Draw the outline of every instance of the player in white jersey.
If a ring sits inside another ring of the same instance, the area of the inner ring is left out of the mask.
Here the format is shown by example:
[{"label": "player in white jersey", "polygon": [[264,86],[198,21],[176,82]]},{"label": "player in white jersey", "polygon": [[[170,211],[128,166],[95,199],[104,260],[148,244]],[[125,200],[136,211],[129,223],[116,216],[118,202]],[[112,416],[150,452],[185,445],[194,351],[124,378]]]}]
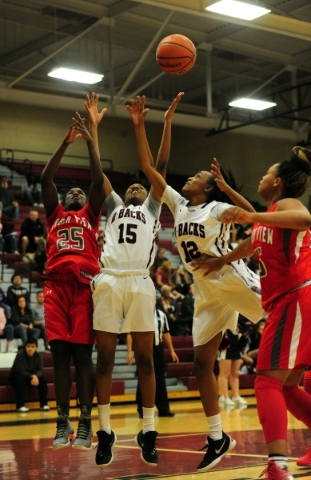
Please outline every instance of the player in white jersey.
[{"label": "player in white jersey", "polygon": [[[136,441],[141,449],[141,460],[152,466],[157,466],[158,460],[155,445],[157,433],[154,429],[155,380],[154,376],[153,355],[155,288],[149,274],[149,269],[154,259],[155,237],[159,226],[160,204],[161,197],[151,187],[150,194],[141,184],[133,184],[127,189],[124,202],[113,190],[106,176],[104,181],[107,207],[107,225],[105,231],[105,241],[100,258],[102,268],[92,283],[94,308],[93,323],[96,334],[98,354],[96,376],[96,385],[100,428],[97,433],[99,441],[96,456],[96,463],[101,466],[108,466],[113,460],[112,447],[116,440],[116,436],[110,426],[110,397],[112,377],[117,339],[117,335],[122,332],[131,332],[136,355],[136,362],[143,401],[143,428],[136,437]],[[98,97],[93,93],[87,100],[86,105],[89,114],[90,130],[94,143],[98,150],[97,133],[97,126],[103,115],[97,111]],[[169,138],[165,133],[174,111],[182,96],[180,93],[174,100],[166,115],[163,138],[159,152],[163,162],[167,161],[160,153],[166,149]]]},{"label": "player in white jersey", "polygon": [[264,313],[261,306],[259,278],[245,266],[243,262],[235,262],[224,267],[212,276],[204,278],[200,271],[194,272],[190,262],[199,257],[203,251],[214,256],[223,255],[228,249],[229,229],[218,220],[221,213],[233,203],[244,206],[247,211],[254,211],[253,207],[236,191],[228,183],[235,184],[233,177],[228,173],[227,183],[215,158],[210,172],[202,171],[188,179],[182,190],[188,201],[171,188],[152,166],[153,161],[148,144],[144,127],[144,121],[147,111],[144,106],[146,97],[137,97],[136,102],[131,101],[131,108],[137,111],[137,121],[135,127],[141,167],[158,196],[163,195],[162,199],[170,208],[175,219],[175,233],[179,252],[188,271],[194,275],[193,289],[195,300],[195,308],[193,328],[193,334],[195,358],[195,371],[198,382],[203,406],[207,419],[209,434],[207,438],[207,451],[197,471],[205,471],[217,464],[225,453],[231,450],[237,444],[231,437],[223,432],[219,411],[217,382],[213,370],[218,348],[224,330],[229,329],[235,330],[239,311],[254,322],[261,320]]}]

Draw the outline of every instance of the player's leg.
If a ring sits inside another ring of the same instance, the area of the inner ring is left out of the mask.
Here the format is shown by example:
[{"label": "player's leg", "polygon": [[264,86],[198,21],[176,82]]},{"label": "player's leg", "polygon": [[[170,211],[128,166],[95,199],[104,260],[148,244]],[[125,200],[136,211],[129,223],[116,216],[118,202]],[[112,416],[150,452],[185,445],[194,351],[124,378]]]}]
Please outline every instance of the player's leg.
[{"label": "player's leg", "polygon": [[[219,370],[219,374],[217,379],[220,397],[219,398],[219,403],[223,405],[228,406],[233,405],[233,403],[229,397],[228,389],[231,366],[232,361],[228,359],[224,358],[219,358],[218,360]],[[223,355],[225,356],[226,352],[224,350]]]},{"label": "player's leg", "polygon": [[96,457],[96,464],[100,466],[107,466],[113,461],[114,455],[113,457],[112,447],[116,440],[116,434],[111,430],[110,421],[110,397],[112,385],[112,373],[114,365],[117,340],[117,334],[103,331],[96,330],[97,349],[98,355],[97,359],[96,378],[96,389],[98,406],[99,428],[97,432],[98,442]]},{"label": "player's leg", "polygon": [[59,449],[70,445],[70,438],[74,431],[69,421],[69,407],[70,393],[72,382],[70,363],[71,359],[71,343],[55,339],[50,342],[52,358],[53,358],[54,384],[55,396],[58,415],[57,420],[57,427],[56,434],[53,441],[53,449]]},{"label": "player's leg", "polygon": [[230,376],[230,380],[229,380],[232,392],[232,400],[236,405],[240,406],[247,405],[247,404],[246,400],[242,397],[240,396],[239,383],[239,371],[243,362],[243,360],[239,358],[240,359],[236,359],[232,360],[231,367]]},{"label": "player's leg", "polygon": [[81,413],[78,426],[76,438],[73,443],[73,448],[85,450],[90,449],[92,445],[92,437],[93,435],[91,423],[91,414],[95,388],[95,372],[92,357],[93,344],[72,344],[72,357],[76,372],[76,377],[77,393]]},{"label": "player's leg", "polygon": [[143,411],[143,427],[136,437],[136,441],[141,449],[141,459],[147,464],[153,466],[157,466],[158,460],[155,444],[157,433],[154,428],[154,414],[155,392],[155,380],[153,356],[154,332],[150,331],[148,332],[131,332],[133,343],[133,348],[135,352],[135,358],[138,374],[140,389],[142,397]]},{"label": "player's leg", "polygon": [[213,337],[213,338],[203,345],[195,346],[194,351],[194,360],[195,374],[198,381],[201,399],[207,421],[208,428],[207,445],[206,444],[207,451],[203,459],[196,469],[201,472],[206,471],[216,465],[221,460],[222,456],[233,448],[237,444],[234,440],[223,432],[218,402],[218,387],[214,372],[214,365],[218,349],[222,336],[221,331]]}]

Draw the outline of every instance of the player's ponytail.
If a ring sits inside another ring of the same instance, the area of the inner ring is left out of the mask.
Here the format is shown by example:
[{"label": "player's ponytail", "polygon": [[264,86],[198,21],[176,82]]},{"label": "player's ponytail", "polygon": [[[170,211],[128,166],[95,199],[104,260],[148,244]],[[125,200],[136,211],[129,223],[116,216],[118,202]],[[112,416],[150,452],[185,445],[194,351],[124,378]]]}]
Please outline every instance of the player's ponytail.
[{"label": "player's ponytail", "polygon": [[278,169],[277,176],[281,178],[284,186],[284,197],[297,198],[301,197],[306,190],[308,186],[311,173],[311,151],[303,147],[295,146],[290,153],[290,160],[285,160],[278,164]]}]

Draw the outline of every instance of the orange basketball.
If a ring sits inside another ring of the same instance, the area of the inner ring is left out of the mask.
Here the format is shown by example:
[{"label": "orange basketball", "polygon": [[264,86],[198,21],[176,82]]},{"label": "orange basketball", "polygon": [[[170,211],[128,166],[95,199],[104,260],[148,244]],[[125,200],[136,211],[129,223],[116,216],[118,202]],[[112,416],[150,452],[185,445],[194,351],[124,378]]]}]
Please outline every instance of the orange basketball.
[{"label": "orange basketball", "polygon": [[188,38],[180,34],[174,34],[166,37],[159,43],[156,52],[156,60],[161,69],[167,73],[173,75],[180,75],[186,73],[194,66],[196,59],[196,49],[192,41]]}]

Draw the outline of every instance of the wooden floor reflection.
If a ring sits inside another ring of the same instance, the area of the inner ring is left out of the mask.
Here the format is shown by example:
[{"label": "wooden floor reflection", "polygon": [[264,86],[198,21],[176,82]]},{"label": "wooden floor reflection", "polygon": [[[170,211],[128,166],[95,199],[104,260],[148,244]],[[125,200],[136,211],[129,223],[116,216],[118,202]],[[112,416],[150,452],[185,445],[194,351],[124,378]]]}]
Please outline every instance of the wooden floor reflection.
[{"label": "wooden floor reflection", "polygon": [[[187,400],[171,402],[171,409],[177,413],[173,418],[156,418],[156,428],[159,433],[158,444],[159,465],[155,468],[150,467],[141,462],[139,449],[134,442],[134,437],[141,428],[141,421],[137,416],[135,405],[113,405],[111,423],[113,430],[117,433],[118,440],[114,448],[114,460],[108,468],[100,468],[95,465],[96,430],[98,426],[95,407],[93,414],[94,448],[86,452],[77,451],[70,447],[53,452],[51,446],[55,431],[55,409],[47,413],[34,410],[24,414],[13,412],[0,414],[0,480],[91,479],[118,479],[122,480],[143,479],[202,480],[244,480],[257,479],[266,466],[266,453],[254,399],[248,399],[250,405],[244,409],[222,410],[221,414],[224,430],[232,435],[237,441],[237,447],[228,455],[211,471],[197,474],[196,469],[204,454],[198,450],[205,445],[206,423],[200,402],[196,400]],[[295,460],[303,454],[302,447],[311,445],[311,433],[289,414],[289,447],[290,469],[295,479],[311,479],[311,469],[302,469],[296,466]],[[73,425],[77,427],[78,409],[71,408],[71,418]]]}]

